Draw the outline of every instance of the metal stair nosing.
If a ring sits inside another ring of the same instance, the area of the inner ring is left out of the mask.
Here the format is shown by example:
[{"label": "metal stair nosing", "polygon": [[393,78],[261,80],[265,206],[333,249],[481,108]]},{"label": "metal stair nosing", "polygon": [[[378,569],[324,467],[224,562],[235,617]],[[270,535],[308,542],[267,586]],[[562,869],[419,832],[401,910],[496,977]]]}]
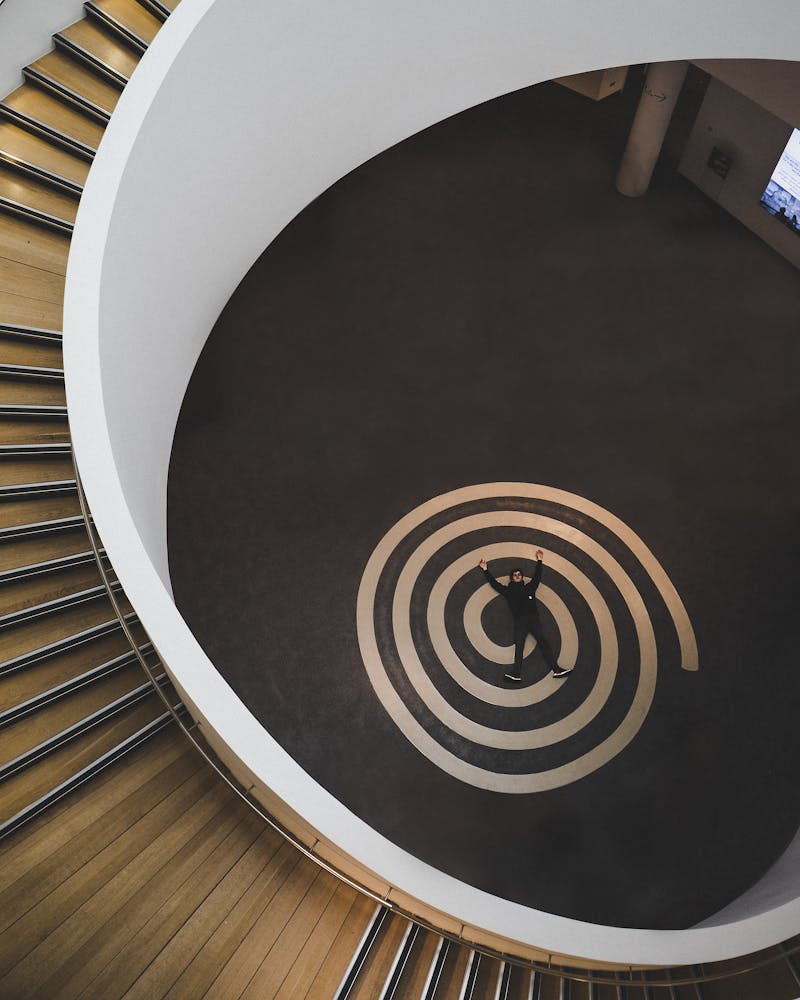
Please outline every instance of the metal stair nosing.
[{"label": "metal stair nosing", "polygon": [[459,1000],[473,1000],[475,988],[481,961],[481,953],[472,948],[470,950],[459,996]]},{"label": "metal stair nosing", "polygon": [[0,148],[0,159],[4,164],[49,186],[57,188],[77,198],[81,196],[83,189],[81,184],[6,151]]},{"label": "metal stair nosing", "polygon": [[51,381],[64,382],[64,369],[60,368],[4,363],[0,363],[0,377],[18,379],[38,381]]},{"label": "metal stair nosing", "polygon": [[380,931],[388,915],[389,911],[386,907],[379,904],[376,908],[370,921],[346,969],[339,986],[334,995],[334,1000],[347,1000],[353,989],[359,974]]},{"label": "metal stair nosing", "polygon": [[[0,783],[36,763],[43,758],[60,749],[145,699],[155,690],[154,685],[149,680],[106,705],[55,734],[4,764],[0,765]],[[159,685],[167,680],[166,674],[162,674],[155,679]]]},{"label": "metal stair nosing", "polygon": [[[8,675],[22,669],[29,667],[58,655],[70,652],[91,641],[121,630],[120,620],[115,617],[74,634],[0,662],[0,677]],[[139,619],[134,611],[124,615],[127,624],[131,625]]]},{"label": "metal stair nosing", "polygon": [[430,968],[421,993],[421,1000],[434,1000],[449,951],[451,942],[448,938],[440,937],[438,944],[431,962]]},{"label": "metal stair nosing", "polygon": [[[95,559],[93,550],[86,551],[13,568],[0,572],[0,586],[15,583],[42,575],[53,573],[94,563]],[[101,552],[101,557],[105,552],[104,548]]]},{"label": "metal stair nosing", "polygon": [[31,66],[27,66],[22,69],[23,76],[28,82],[45,90],[62,100],[72,105],[82,112],[105,126],[110,121],[111,113],[71,88],[38,69]]},{"label": "metal stair nosing", "polygon": [[122,89],[128,84],[129,78],[75,41],[58,31],[52,36],[55,48],[68,54],[94,72],[102,76],[114,85]]},{"label": "metal stair nosing", "polygon": [[84,8],[88,16],[101,23],[136,50],[143,54],[148,49],[148,43],[129,27],[101,8],[91,0],[86,0]]},{"label": "metal stair nosing", "polygon": [[[102,583],[96,586],[14,611],[0,616],[0,630],[27,624],[39,618],[74,609],[83,605],[107,596],[106,586]],[[111,588],[116,593],[121,592],[121,586],[117,584]]]},{"label": "metal stair nosing", "polygon": [[[11,500],[31,499],[43,496],[60,496],[67,495],[77,492],[77,484],[75,480],[53,480],[37,483],[11,484],[0,486],[0,500]],[[0,573],[0,580],[2,580],[2,573]]]},{"label": "metal stair nosing", "polygon": [[136,0],[139,4],[164,23],[172,14],[172,10],[160,0]]},{"label": "metal stair nosing", "polygon": [[0,101],[0,115],[19,127],[30,133],[57,145],[87,162],[92,163],[97,151],[92,147],[75,138],[20,110],[9,105],[5,101]]},{"label": "metal stair nosing", "polygon": [[49,458],[72,455],[72,447],[70,442],[38,442],[34,444],[8,444],[0,445],[0,459]]},{"label": "metal stair nosing", "polygon": [[378,1000],[396,1000],[399,983],[410,956],[420,929],[418,925],[408,920],[408,925],[404,933],[392,962],[383,987]]},{"label": "metal stair nosing", "polygon": [[501,962],[497,983],[494,1000],[508,1000],[510,992],[512,964],[506,962]]},{"label": "metal stair nosing", "polygon": [[[9,708],[0,713],[0,728],[6,727],[26,716],[60,700],[84,687],[109,676],[128,666],[137,664],[139,660],[136,652],[131,650],[86,671]],[[151,643],[147,643],[138,650],[145,657],[152,655],[155,650]]]},{"label": "metal stair nosing", "polygon": [[68,235],[72,234],[74,227],[73,223],[50,214],[40,211],[22,203],[0,196],[0,209],[16,216]]},{"label": "metal stair nosing", "polygon": [[0,403],[0,419],[65,419],[67,415],[67,405],[14,404],[8,404]]},{"label": "metal stair nosing", "polygon": [[20,539],[26,537],[30,537],[70,530],[83,526],[85,522],[82,515],[73,515],[67,517],[16,525],[0,528],[0,542]]},{"label": "metal stair nosing", "polygon": [[173,719],[172,713],[167,711],[105,753],[28,806],[0,824],[0,840],[9,836],[26,823],[35,818],[58,801],[112,764],[121,759],[171,723]]},{"label": "metal stair nosing", "polygon": [[61,345],[63,340],[63,333],[58,330],[20,325],[0,322],[0,336],[8,337],[42,343]]}]

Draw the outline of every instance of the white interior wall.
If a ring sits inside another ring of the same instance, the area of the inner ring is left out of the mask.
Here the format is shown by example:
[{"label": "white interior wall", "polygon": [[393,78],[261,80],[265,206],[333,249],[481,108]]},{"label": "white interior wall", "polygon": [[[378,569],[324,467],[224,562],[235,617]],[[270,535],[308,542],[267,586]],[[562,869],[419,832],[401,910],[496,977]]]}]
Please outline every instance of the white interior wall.
[{"label": "white interior wall", "polygon": [[659,964],[692,963],[752,951],[800,930],[800,904],[717,928],[679,932],[636,931],[588,925],[510,904],[435,872],[379,836],[318,787],[264,732],[215,671],[170,600],[166,540],[166,482],[173,432],[184,391],[204,341],[234,287],[270,241],[309,201],[357,164],[418,130],[476,103],[544,79],[611,65],[697,56],[790,58],[800,25],[800,7],[792,0],[770,0],[773,19],[753,0],[695,0],[663,6],[652,0],[565,1],[556,6],[541,0],[455,0],[390,2],[386,0],[304,0],[292,5],[262,0],[184,0],[157,38],[119,103],[81,202],[69,266],[65,312],[65,358],[73,440],[95,520],[123,585],[181,689],[186,691],[200,718],[229,746],[234,757],[322,833],[393,884],[466,922],[549,949],[601,960]]},{"label": "white interior wall", "polygon": [[51,50],[51,34],[80,18],[83,12],[81,0],[6,0],[0,7],[0,95],[4,96],[22,84],[21,68]]},{"label": "white interior wall", "polygon": [[[761,195],[792,131],[793,124],[781,119],[747,97],[716,79],[712,79],[681,158],[680,172],[796,266],[800,267],[800,237],[781,224],[760,206]],[[709,154],[715,146],[733,158],[732,166],[726,178],[720,178],[708,165]]]}]

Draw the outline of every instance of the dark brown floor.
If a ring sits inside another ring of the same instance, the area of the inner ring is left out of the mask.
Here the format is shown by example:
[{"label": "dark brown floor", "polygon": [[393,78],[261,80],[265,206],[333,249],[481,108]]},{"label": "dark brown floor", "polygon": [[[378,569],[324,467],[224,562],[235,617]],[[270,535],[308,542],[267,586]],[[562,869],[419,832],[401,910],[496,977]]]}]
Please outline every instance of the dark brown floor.
[{"label": "dark brown floor", "polygon": [[[546,84],[473,109],[394,148],[347,177],[306,209],[263,254],[231,299],[209,339],[185,399],[173,450],[169,500],[170,569],[179,606],[215,664],[270,732],[312,775],[370,824],[410,851],[474,885],[555,913],[624,926],[686,927],[718,909],[757,880],[790,840],[800,819],[795,634],[799,594],[800,472],[797,462],[800,281],[790,266],[663,164],[647,197],[633,202],[615,194],[613,179],[636,98],[635,86],[600,106]],[[464,484],[512,480],[550,484],[593,499],[635,527],[668,571],[692,616],[702,656],[700,673],[663,672],[647,722],[632,745],[605,768],[571,786],[538,795],[505,796],[465,786],[428,764],[395,729],[372,693],[355,644],[354,601],[364,565],[382,533],[417,504]]]}]

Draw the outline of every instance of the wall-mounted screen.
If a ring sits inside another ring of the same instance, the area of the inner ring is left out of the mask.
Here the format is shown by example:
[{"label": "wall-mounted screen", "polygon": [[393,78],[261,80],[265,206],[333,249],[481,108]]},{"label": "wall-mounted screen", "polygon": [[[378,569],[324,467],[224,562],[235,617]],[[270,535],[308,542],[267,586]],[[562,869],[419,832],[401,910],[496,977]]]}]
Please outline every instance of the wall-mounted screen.
[{"label": "wall-mounted screen", "polygon": [[800,234],[800,129],[794,129],[786,146],[773,172],[769,182],[761,198],[761,204],[777,219],[795,232]]}]

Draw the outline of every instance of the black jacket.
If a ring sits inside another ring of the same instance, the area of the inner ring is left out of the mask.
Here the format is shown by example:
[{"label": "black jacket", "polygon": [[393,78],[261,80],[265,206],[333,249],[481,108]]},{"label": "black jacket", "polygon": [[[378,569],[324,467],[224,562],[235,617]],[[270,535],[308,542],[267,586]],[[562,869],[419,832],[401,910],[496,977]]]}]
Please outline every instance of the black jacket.
[{"label": "black jacket", "polygon": [[535,592],[540,582],[542,570],[542,560],[537,560],[533,576],[529,583],[510,581],[508,585],[504,585],[498,582],[488,569],[483,570],[487,580],[494,589],[505,598],[515,618],[536,614]]}]

